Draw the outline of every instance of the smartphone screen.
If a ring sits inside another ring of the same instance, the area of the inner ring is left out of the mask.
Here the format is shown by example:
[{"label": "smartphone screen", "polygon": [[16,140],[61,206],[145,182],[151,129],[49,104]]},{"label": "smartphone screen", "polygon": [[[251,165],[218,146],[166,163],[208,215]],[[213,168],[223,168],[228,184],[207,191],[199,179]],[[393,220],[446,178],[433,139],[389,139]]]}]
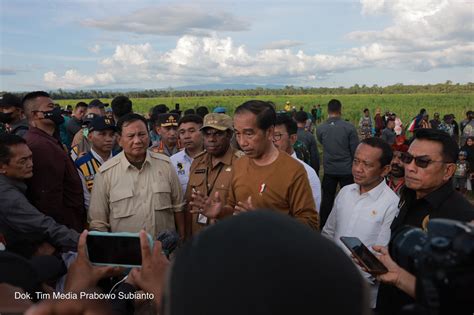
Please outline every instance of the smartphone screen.
[{"label": "smartphone screen", "polygon": [[371,251],[356,237],[341,237],[340,239],[343,243],[360,262],[368,269],[369,273],[374,274],[383,274],[388,272],[387,268],[383,265]]},{"label": "smartphone screen", "polygon": [[142,260],[141,256],[140,239],[139,237],[111,236],[87,235],[87,245],[89,260],[93,263],[112,265],[130,265],[141,266]]}]

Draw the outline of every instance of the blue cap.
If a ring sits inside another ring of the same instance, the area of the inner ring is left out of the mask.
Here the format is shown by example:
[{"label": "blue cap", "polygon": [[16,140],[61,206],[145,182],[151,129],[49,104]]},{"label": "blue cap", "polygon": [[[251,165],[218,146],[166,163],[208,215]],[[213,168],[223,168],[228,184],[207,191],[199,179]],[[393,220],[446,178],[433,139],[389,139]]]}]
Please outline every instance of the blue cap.
[{"label": "blue cap", "polygon": [[217,107],[212,111],[215,113],[221,113],[225,114],[226,112],[226,108],[224,107]]}]

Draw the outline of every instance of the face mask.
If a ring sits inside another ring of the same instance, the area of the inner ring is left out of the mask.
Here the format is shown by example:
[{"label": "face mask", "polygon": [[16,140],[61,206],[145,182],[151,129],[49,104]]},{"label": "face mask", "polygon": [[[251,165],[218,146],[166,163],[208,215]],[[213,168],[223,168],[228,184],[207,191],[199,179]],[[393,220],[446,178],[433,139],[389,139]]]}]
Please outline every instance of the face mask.
[{"label": "face mask", "polygon": [[0,122],[3,123],[8,124],[12,122],[13,120],[13,112],[7,113],[0,112]]},{"label": "face mask", "polygon": [[61,114],[61,109],[57,107],[50,111],[43,111],[44,117],[45,119],[49,119],[53,121],[56,125],[62,125],[60,124],[64,123],[64,118]]}]

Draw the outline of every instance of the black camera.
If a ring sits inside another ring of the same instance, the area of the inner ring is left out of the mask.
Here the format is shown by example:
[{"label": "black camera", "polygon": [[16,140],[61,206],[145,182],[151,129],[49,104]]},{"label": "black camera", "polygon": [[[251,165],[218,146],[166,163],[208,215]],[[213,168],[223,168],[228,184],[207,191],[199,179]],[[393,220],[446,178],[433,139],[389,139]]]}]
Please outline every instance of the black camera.
[{"label": "black camera", "polygon": [[416,301],[421,314],[473,314],[474,310],[474,226],[457,221],[445,219],[431,219],[428,224],[426,233],[421,228],[403,227],[393,235],[390,248],[390,255],[401,267],[414,274],[417,280],[416,287]]}]

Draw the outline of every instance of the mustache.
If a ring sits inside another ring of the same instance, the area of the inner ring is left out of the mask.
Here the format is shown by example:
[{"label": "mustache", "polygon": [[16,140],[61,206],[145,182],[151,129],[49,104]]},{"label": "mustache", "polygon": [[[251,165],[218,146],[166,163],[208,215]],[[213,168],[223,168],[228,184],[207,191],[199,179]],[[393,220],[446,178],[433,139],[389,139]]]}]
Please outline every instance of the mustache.
[{"label": "mustache", "polygon": [[398,164],[391,164],[391,169],[392,167],[391,173],[394,175],[398,175],[400,177],[404,176],[405,170],[404,172],[404,167]]}]

